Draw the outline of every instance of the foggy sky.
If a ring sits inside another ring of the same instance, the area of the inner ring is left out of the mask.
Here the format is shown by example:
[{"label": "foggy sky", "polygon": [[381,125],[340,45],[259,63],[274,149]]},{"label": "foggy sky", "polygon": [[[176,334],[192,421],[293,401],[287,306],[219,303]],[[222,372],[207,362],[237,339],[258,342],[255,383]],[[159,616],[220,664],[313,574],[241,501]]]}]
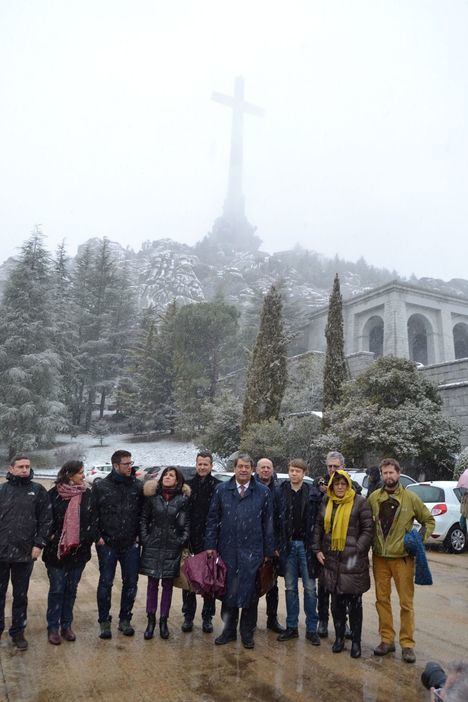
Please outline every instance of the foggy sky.
[{"label": "foggy sky", "polygon": [[397,269],[403,276],[468,277],[466,265],[468,206],[468,50],[467,46],[468,4],[461,0],[311,0],[265,1],[185,0],[0,0],[0,236],[0,262],[14,253],[36,224],[41,226],[51,250],[65,237],[70,254],[89,236],[103,236],[138,249],[144,240],[168,237],[191,244],[201,239],[221,213],[226,190],[231,111],[211,100],[212,90],[231,94],[235,75],[244,75],[247,100],[265,109],[265,117],[245,117],[245,210],[268,252],[289,248],[295,243],[331,256],[337,253],[354,261],[362,255],[371,264]]}]

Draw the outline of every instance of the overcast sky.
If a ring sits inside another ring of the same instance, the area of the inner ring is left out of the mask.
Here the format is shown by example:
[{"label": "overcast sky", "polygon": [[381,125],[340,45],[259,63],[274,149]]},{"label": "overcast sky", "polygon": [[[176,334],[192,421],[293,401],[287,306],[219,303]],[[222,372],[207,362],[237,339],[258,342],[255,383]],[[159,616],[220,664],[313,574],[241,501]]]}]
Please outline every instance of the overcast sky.
[{"label": "overcast sky", "polygon": [[468,3],[464,0],[290,0],[281,2],[257,0],[0,0],[0,261],[13,254],[35,225],[40,224],[50,249],[65,237],[71,254],[89,236],[104,236],[139,249],[142,241],[168,237],[191,244],[201,239],[222,210],[227,180],[231,110],[211,100],[212,90],[232,94],[235,75],[244,75],[246,99],[265,109],[265,117],[245,117],[245,209],[268,252],[289,248],[296,242],[316,251],[397,269],[402,275],[467,278],[468,166]]}]

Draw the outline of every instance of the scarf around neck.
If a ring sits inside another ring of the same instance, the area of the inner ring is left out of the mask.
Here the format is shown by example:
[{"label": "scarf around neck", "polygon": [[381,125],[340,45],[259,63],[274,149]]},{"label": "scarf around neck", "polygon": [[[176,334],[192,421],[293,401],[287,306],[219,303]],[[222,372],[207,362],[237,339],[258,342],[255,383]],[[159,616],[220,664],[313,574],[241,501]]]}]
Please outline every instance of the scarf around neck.
[{"label": "scarf around neck", "polygon": [[65,514],[61,534],[58,545],[57,554],[59,560],[68,555],[72,549],[80,545],[80,509],[82,497],[87,488],[85,484],[75,485],[68,485],[60,482],[57,486],[57,491],[62,500],[69,501]]},{"label": "scarf around neck", "polygon": [[[324,523],[325,533],[331,533],[331,550],[336,551],[343,551],[345,546],[350,517],[356,493],[352,487],[351,479],[345,470],[337,470],[331,477],[328,486],[327,493],[328,499],[325,512]],[[332,489],[333,479],[338,474],[347,479],[348,487],[345,494],[342,498],[338,498]],[[333,508],[336,504],[336,509],[332,525]]]}]

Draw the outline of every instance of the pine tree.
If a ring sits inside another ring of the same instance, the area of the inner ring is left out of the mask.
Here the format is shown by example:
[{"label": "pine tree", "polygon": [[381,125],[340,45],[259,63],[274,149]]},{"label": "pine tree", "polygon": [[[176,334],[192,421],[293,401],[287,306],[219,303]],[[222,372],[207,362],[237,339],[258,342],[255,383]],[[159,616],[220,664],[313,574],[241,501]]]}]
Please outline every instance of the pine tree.
[{"label": "pine tree", "polygon": [[264,299],[259,330],[247,376],[246,390],[243,409],[242,428],[243,434],[251,424],[266,420],[278,418],[287,382],[287,343],[283,328],[281,295],[274,285]]},{"label": "pine tree", "polygon": [[[336,273],[329,303],[328,316],[325,334],[327,342],[323,382],[323,411],[325,412],[329,410],[340,401],[342,384],[346,381],[348,376],[344,353],[343,317],[342,310],[342,298],[340,290],[339,276]],[[326,425],[326,417],[324,422]]]},{"label": "pine tree", "polygon": [[69,259],[66,253],[65,242],[62,242],[58,247],[52,263],[51,298],[54,317],[54,342],[55,348],[60,358],[62,375],[61,400],[67,407],[70,424],[75,424],[75,420],[78,410],[76,406],[76,398],[79,391],[79,375],[80,365],[77,359],[78,345],[78,339],[77,316],[72,297],[72,279]]},{"label": "pine tree", "polygon": [[217,385],[220,374],[225,368],[225,363],[237,331],[239,313],[234,306],[226,304],[221,296],[213,302],[187,305],[181,308],[175,320],[174,332],[176,381],[175,396],[178,428],[188,435],[193,435],[200,420],[200,406],[204,400],[214,401],[217,391]]},{"label": "pine tree", "polygon": [[51,300],[51,277],[49,256],[42,244],[42,235],[37,228],[22,247],[20,257],[7,282],[0,311],[0,380],[2,391],[0,398],[0,434],[8,446],[10,456],[21,450],[28,450],[55,441],[55,433],[66,426],[65,407],[59,400],[61,389],[60,358],[54,347],[55,333]]},{"label": "pine tree", "polygon": [[99,417],[103,417],[106,398],[117,386],[127,360],[129,349],[133,341],[133,330],[135,315],[134,298],[126,263],[115,260],[109,241],[105,238],[93,248],[88,244],[77,257],[73,280],[73,301],[77,313],[79,378],[76,401],[77,413],[77,423],[81,423],[84,412],[84,427],[86,431],[90,429],[93,411],[99,398]]}]

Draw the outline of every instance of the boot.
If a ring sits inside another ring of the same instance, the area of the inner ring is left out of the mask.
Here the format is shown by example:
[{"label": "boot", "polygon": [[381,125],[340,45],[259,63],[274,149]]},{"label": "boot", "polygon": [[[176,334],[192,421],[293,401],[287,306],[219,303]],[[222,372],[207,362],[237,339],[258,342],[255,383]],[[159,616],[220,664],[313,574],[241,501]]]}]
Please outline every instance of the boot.
[{"label": "boot", "polygon": [[169,632],[167,624],[167,617],[161,617],[159,621],[160,635],[161,639],[168,639],[169,637]]},{"label": "boot", "polygon": [[320,621],[319,620],[317,632],[320,638],[327,638],[328,636],[328,622],[324,620]]},{"label": "boot", "polygon": [[361,642],[356,640],[353,640],[352,642],[350,656],[353,658],[357,658],[361,657]]},{"label": "boot", "polygon": [[212,633],[213,631],[212,618],[211,616],[207,616],[203,618],[202,623],[202,631],[205,633]]},{"label": "boot", "polygon": [[335,653],[339,653],[344,650],[345,644],[345,640],[344,638],[340,638],[336,637],[334,642],[332,646],[332,652]]},{"label": "boot", "polygon": [[155,613],[149,613],[147,616],[148,624],[147,622],[147,627],[144,633],[144,640],[148,640],[153,638],[156,621],[156,617]]},{"label": "boot", "polygon": [[272,617],[267,617],[267,628],[278,634],[282,634],[285,630],[285,628],[281,625],[280,624],[277,618],[277,616],[270,616]]},{"label": "boot", "polygon": [[187,617],[185,617],[183,622],[181,626],[181,630],[185,633],[190,633],[193,629],[193,619],[191,619]]},{"label": "boot", "polygon": [[112,639],[111,623],[109,619],[108,621],[100,622],[100,632],[99,637],[102,639]]}]

